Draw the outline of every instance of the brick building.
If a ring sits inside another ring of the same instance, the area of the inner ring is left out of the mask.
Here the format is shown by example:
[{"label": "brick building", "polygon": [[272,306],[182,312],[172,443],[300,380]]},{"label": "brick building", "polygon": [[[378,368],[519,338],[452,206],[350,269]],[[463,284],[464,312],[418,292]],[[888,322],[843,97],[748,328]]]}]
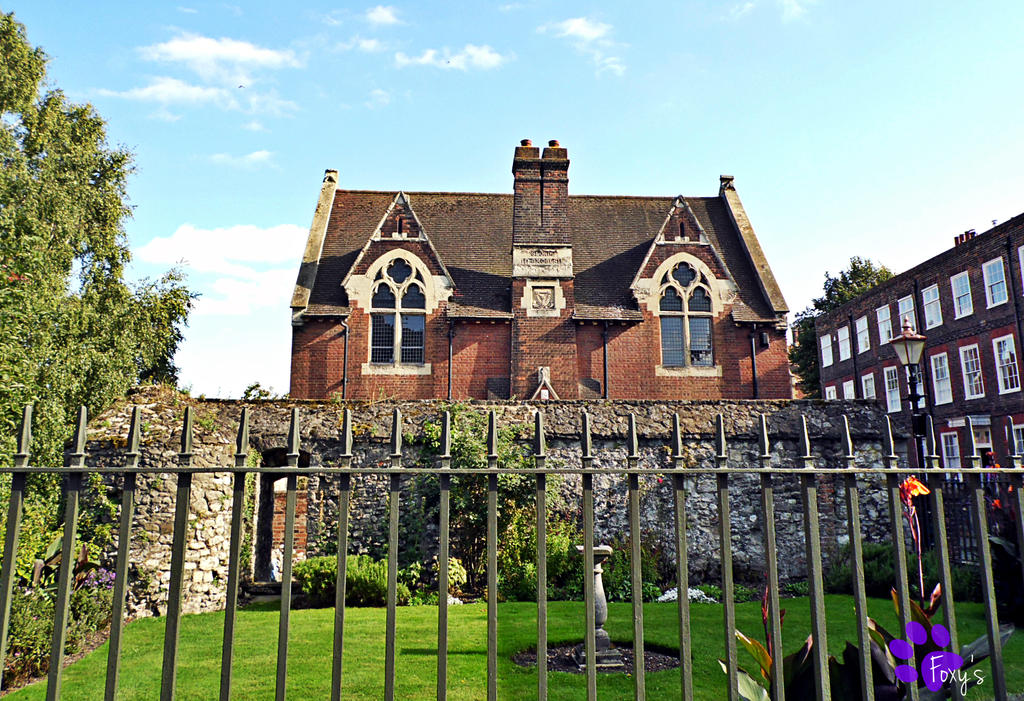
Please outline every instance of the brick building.
[{"label": "brick building", "polygon": [[900,333],[904,318],[927,339],[921,365],[923,409],[933,417],[938,450],[944,466],[960,467],[968,446],[964,433],[966,416],[971,418],[979,451],[991,450],[996,461],[1002,463],[1011,450],[1020,455],[1024,450],[1024,394],[1021,390],[1020,344],[1024,326],[1024,275],[1024,213],[977,236],[971,231],[956,237],[954,247],[881,284],[816,321],[822,395],[826,398],[878,398],[891,413],[909,415],[908,383],[888,340]]},{"label": "brick building", "polygon": [[293,336],[290,395],[297,398],[596,398],[787,398],[791,396],[785,337],[786,305],[729,176],[722,176],[717,197],[569,196],[567,151],[554,140],[542,151],[525,140],[514,150],[512,194],[364,191],[337,189],[338,172],[326,172],[292,301]]}]

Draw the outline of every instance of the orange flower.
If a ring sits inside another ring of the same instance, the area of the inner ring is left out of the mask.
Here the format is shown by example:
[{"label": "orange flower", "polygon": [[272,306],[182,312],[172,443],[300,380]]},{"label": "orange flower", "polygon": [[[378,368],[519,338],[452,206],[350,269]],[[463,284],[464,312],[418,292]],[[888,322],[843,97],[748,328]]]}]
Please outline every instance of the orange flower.
[{"label": "orange flower", "polygon": [[920,495],[926,495],[930,493],[930,490],[914,476],[912,475],[901,483],[900,488],[900,492],[901,500],[908,508],[912,508],[913,504],[913,497]]},{"label": "orange flower", "polygon": [[1001,509],[1002,507],[1000,500],[998,498],[993,500],[992,504],[993,508],[997,509]]}]

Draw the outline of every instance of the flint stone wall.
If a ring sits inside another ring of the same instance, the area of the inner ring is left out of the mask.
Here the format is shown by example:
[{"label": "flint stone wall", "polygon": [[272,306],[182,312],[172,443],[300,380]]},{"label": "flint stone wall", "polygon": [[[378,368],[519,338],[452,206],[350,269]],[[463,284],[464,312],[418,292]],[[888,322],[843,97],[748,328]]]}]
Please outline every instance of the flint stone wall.
[{"label": "flint stone wall", "polygon": [[[591,413],[594,467],[625,467],[628,416],[635,413],[639,438],[639,466],[653,473],[641,478],[641,530],[674,557],[671,479],[662,479],[672,468],[669,446],[673,414],[680,415],[685,468],[714,467],[713,431],[716,413],[724,415],[730,467],[757,466],[759,416],[767,415],[772,467],[799,467],[800,415],[806,416],[815,466],[843,467],[841,444],[842,415],[848,416],[858,467],[865,470],[882,465],[881,433],[885,415],[874,401],[724,400],[663,402],[630,401],[471,402],[471,411],[495,410],[499,424],[531,424],[536,410],[545,414],[549,466],[579,466],[581,411]],[[449,404],[441,401],[330,402],[197,400],[160,388],[144,388],[93,420],[89,428],[88,466],[122,465],[132,405],[141,406],[143,430],[140,463],[144,467],[177,465],[184,406],[194,407],[194,465],[233,465],[237,424],[243,406],[250,408],[250,448],[264,455],[285,447],[291,408],[300,408],[301,448],[313,467],[337,465],[342,451],[340,438],[343,408],[353,410],[353,466],[388,466],[392,410],[401,409],[405,437],[421,436],[424,422],[437,420]],[[228,472],[194,475],[183,609],[187,612],[213,611],[224,606],[228,559],[232,477]],[[131,552],[132,574],[128,608],[132,616],[162,614],[165,610],[176,487],[175,474],[139,475]],[[763,582],[764,554],[758,477],[730,477],[734,571],[739,582]],[[706,475],[691,479],[687,507],[691,583],[718,583],[719,573],[715,479]],[[353,477],[350,517],[350,551],[383,556],[387,535],[387,478],[383,476]],[[806,577],[801,501],[796,477],[774,477],[777,551],[782,581]],[[308,480],[307,555],[318,555],[336,536],[338,494],[337,477],[312,475]],[[596,539],[603,543],[629,531],[625,476],[594,476]],[[819,482],[819,506],[823,549],[827,558],[847,540],[844,486],[822,478]],[[860,479],[860,500],[864,536],[871,541],[888,541],[890,529],[882,477]],[[415,542],[427,552],[436,551],[437,526],[428,522],[419,533],[402,533],[404,545]],[[580,475],[565,475],[560,485],[570,503],[581,503]],[[411,477],[402,484],[402,510],[429,496],[415,492]],[[412,465],[421,459],[421,447],[408,439],[403,443],[403,464]],[[112,497],[119,499],[120,478],[108,478]],[[899,440],[896,452],[905,453],[905,441]]]}]

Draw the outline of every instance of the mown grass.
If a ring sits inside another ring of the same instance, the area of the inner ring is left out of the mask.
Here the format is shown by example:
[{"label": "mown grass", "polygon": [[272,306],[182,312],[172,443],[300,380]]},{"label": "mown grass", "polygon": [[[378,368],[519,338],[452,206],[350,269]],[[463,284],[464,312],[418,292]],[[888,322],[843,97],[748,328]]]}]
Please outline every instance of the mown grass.
[{"label": "mown grass", "polygon": [[[333,608],[292,612],[287,696],[307,700],[328,698],[331,673]],[[239,612],[234,670],[234,697],[241,699],[273,698],[274,690],[278,612],[273,607],[257,607]],[[408,607],[397,610],[397,698],[433,699],[436,686],[436,607]],[[343,693],[345,699],[380,699],[383,693],[384,609],[347,609]],[[485,696],[486,662],[486,606],[475,604],[449,608],[449,698],[459,700],[479,699]],[[184,616],[181,629],[177,697],[181,699],[212,699],[218,692],[223,613]],[[510,656],[536,644],[536,605],[527,603],[507,603],[499,606],[499,699],[536,699],[536,670],[515,666]],[[126,627],[119,699],[151,699],[159,697],[164,619],[140,619]],[[716,661],[723,653],[722,606],[715,604],[692,604],[692,646],[696,699],[714,701],[725,697],[724,676]],[[65,670],[62,698],[89,700],[102,698],[107,650],[106,644]],[[826,597],[830,653],[840,654],[845,641],[857,641],[852,597],[836,595]],[[644,606],[646,642],[670,648],[678,647],[677,605],[652,603]],[[554,601],[549,606],[549,643],[580,640],[583,617],[583,603]],[[807,598],[785,599],[784,647],[788,653],[797,649],[810,631],[809,604]],[[1016,633],[1003,650],[1010,690],[1024,692],[1024,633]],[[553,701],[585,698],[584,676],[550,672],[549,696]],[[968,642],[984,633],[983,608],[979,603],[957,605],[961,641]],[[648,699],[679,698],[679,670],[647,674]],[[611,604],[607,628],[615,641],[631,640],[632,617],[630,604]],[[623,674],[599,675],[600,699],[632,699],[633,679]],[[759,602],[738,605],[737,626],[752,637],[763,637]],[[892,633],[898,629],[891,601],[871,600],[869,613]],[[10,701],[45,698],[45,682],[11,693]],[[967,695],[970,700],[992,697],[988,662],[978,667],[989,681]],[[741,650],[741,666],[751,669],[753,661]]]}]

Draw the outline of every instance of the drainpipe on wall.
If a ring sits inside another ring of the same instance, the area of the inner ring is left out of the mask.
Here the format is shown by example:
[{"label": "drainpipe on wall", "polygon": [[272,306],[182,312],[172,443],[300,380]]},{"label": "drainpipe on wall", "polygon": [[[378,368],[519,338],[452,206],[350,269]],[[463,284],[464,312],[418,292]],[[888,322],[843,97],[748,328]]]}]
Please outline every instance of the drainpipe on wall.
[{"label": "drainpipe on wall", "polygon": [[344,320],[339,324],[342,326],[344,338],[343,361],[343,372],[342,395],[343,400],[347,399],[348,350],[349,340],[349,328]]},{"label": "drainpipe on wall", "polygon": [[853,316],[852,313],[848,315],[848,321],[850,330],[851,356],[853,368],[854,398],[863,398],[858,396],[861,392],[859,377],[859,371],[857,363],[857,357],[859,350]]},{"label": "drainpipe on wall", "polygon": [[[1024,271],[1021,267],[1021,259],[1014,256],[1012,238],[1007,236],[1005,243],[1007,253],[1008,267],[1010,275],[1010,296],[1013,306],[1017,335],[1017,340],[1015,344],[1018,360],[1021,356],[1021,346],[1024,342],[1024,322],[1022,318],[1020,306],[1017,301],[1018,297],[1017,283],[1024,278]],[[1013,438],[1010,434],[1007,441],[1008,451],[1013,451]],[[1013,262],[1015,258],[1018,262],[1018,268],[1016,276],[1013,270]],[[1021,291],[1021,298],[1024,298],[1024,291]]]},{"label": "drainpipe on wall", "polygon": [[759,399],[759,394],[758,375],[756,355],[757,355],[757,325],[756,323],[751,326],[750,343],[752,378],[753,399]]},{"label": "drainpipe on wall", "polygon": [[453,376],[452,372],[453,356],[453,339],[455,334],[454,323],[452,319],[448,319],[448,361],[447,394],[447,398],[450,402],[452,398],[452,392]]},{"label": "drainpipe on wall", "polygon": [[608,388],[608,340],[609,330],[608,322],[604,320],[603,325],[602,340],[603,338],[603,371],[602,394],[603,398],[607,399],[609,395]]}]

